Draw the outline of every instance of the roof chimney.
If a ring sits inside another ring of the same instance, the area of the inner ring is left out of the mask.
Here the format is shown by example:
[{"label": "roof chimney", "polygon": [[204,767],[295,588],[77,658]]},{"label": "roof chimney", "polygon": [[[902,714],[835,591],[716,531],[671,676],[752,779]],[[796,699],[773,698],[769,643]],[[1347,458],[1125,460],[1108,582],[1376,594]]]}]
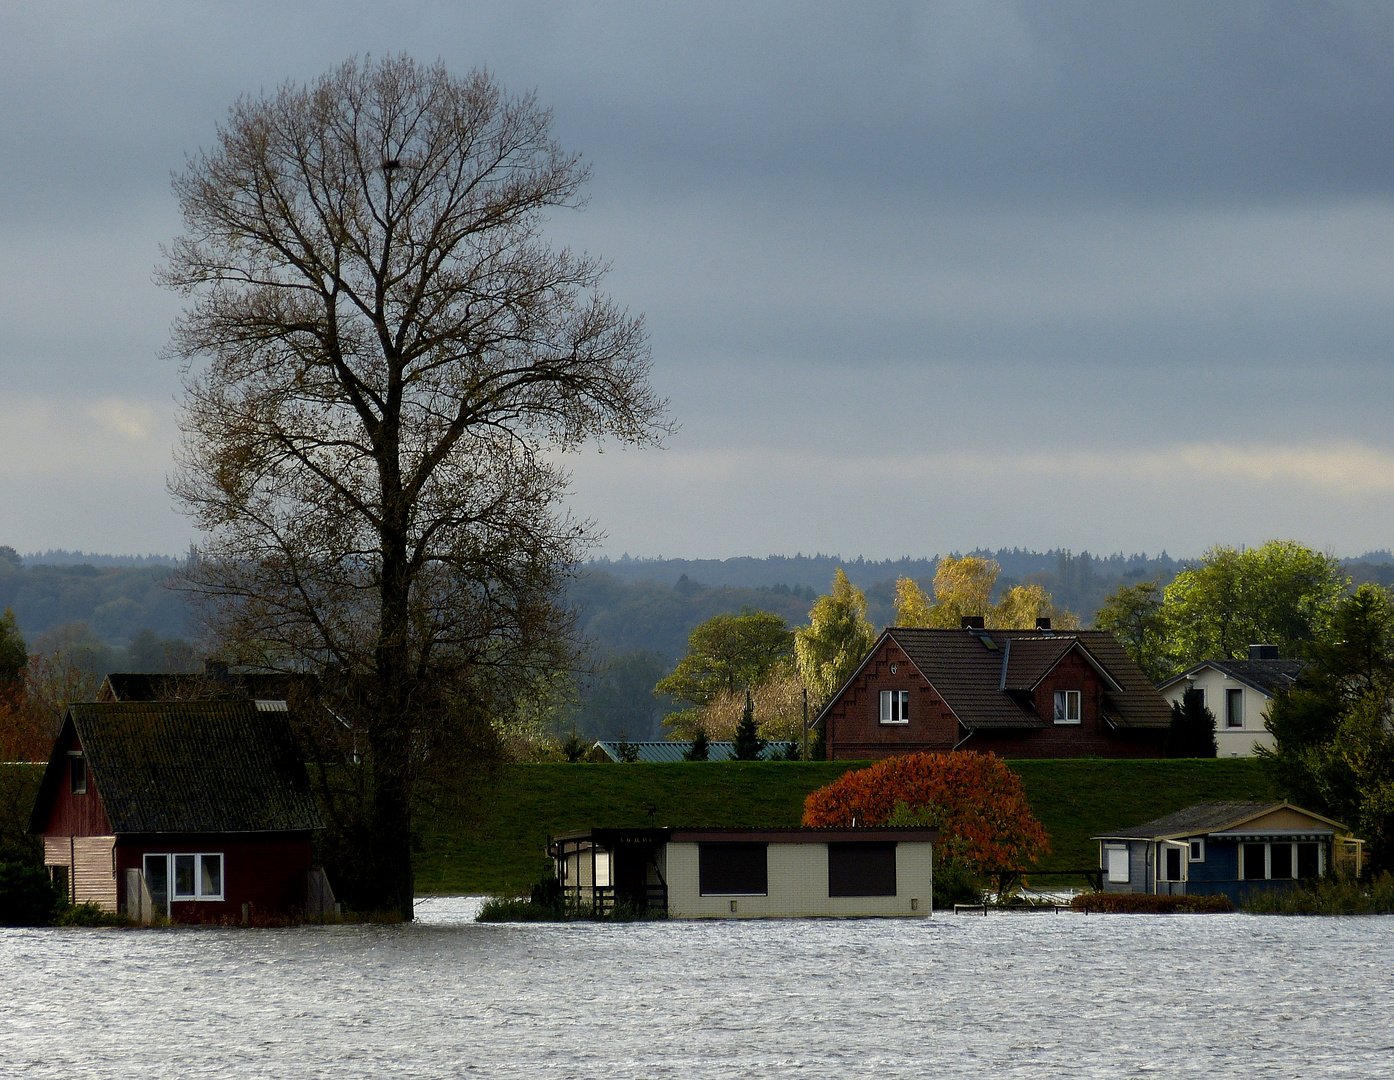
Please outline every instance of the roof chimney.
[{"label": "roof chimney", "polygon": [[1051,617],[1037,617],[1035,621],[1036,630],[1048,631],[1052,629]]},{"label": "roof chimney", "polygon": [[1279,651],[1277,646],[1268,644],[1249,644],[1249,660],[1275,660],[1279,659]]},{"label": "roof chimney", "polygon": [[965,615],[961,617],[961,628],[966,629],[985,629],[985,621],[984,616],[978,615]]}]

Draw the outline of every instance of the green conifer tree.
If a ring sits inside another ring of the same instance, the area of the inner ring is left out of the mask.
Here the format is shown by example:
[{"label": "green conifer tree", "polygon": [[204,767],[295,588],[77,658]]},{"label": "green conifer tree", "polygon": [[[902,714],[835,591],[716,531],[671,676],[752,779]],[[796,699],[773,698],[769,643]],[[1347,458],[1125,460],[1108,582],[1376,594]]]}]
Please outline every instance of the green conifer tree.
[{"label": "green conifer tree", "polygon": [[1185,758],[1214,758],[1217,754],[1214,716],[1204,704],[1202,695],[1198,689],[1186,690],[1182,702],[1172,702],[1171,724],[1164,748],[1166,757]]},{"label": "green conifer tree", "polygon": [[705,730],[699,727],[688,749],[684,752],[683,757],[684,761],[704,762],[709,760],[709,742]]},{"label": "green conifer tree", "polygon": [[750,693],[747,690],[745,705],[741,720],[736,728],[733,752],[733,757],[737,760],[749,761],[759,760],[767,743],[759,737],[754,718],[754,708]]}]

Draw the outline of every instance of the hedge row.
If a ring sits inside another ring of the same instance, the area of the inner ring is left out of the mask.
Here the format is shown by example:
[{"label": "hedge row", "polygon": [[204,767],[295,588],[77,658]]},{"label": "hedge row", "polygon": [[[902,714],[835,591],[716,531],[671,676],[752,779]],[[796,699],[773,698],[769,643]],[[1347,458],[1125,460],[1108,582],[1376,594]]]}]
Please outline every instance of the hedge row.
[{"label": "hedge row", "polygon": [[1070,903],[1072,910],[1088,913],[1142,913],[1157,914],[1180,913],[1225,913],[1234,911],[1234,904],[1226,896],[1208,895],[1173,896],[1132,893],[1096,893],[1077,894]]}]

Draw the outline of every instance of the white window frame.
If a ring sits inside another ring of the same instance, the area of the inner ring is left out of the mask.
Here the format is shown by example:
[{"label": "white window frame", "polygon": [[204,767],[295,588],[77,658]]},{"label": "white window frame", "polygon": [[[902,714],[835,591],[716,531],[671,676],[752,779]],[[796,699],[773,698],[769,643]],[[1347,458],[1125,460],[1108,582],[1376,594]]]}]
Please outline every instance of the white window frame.
[{"label": "white window frame", "polygon": [[[1242,688],[1226,688],[1225,703],[1225,730],[1242,730],[1245,726],[1244,692]],[[1238,723],[1232,722],[1233,712],[1230,704],[1234,702],[1238,702]]]},{"label": "white window frame", "polygon": [[[1079,725],[1082,721],[1082,691],[1076,690],[1056,690],[1054,694],[1054,723],[1058,725]],[[1073,704],[1073,716],[1071,716],[1071,704]]]},{"label": "white window frame", "polygon": [[[1125,844],[1104,844],[1104,869],[1107,882],[1115,884],[1126,884],[1130,882],[1130,846]],[[1115,856],[1120,856],[1117,862],[1121,862],[1122,871],[1119,877],[1114,868],[1116,864]]]},{"label": "white window frame", "polygon": [[[1189,843],[1178,841],[1162,841],[1158,846],[1158,856],[1157,877],[1159,881],[1188,881],[1189,850]],[[1174,878],[1166,872],[1167,852],[1176,850],[1178,854],[1178,876]]]},{"label": "white window frame", "polygon": [[[1290,881],[1297,881],[1298,858],[1297,841],[1290,841],[1286,842],[1268,842],[1265,863],[1269,880]],[[1285,878],[1273,878],[1273,851],[1274,847],[1287,847],[1289,851],[1289,876]]]},{"label": "white window frame", "polygon": [[1205,842],[1204,838],[1193,838],[1188,841],[1188,846],[1189,850],[1188,859],[1189,863],[1203,863],[1205,860]]},{"label": "white window frame", "polygon": [[[75,795],[88,793],[88,771],[85,759],[85,754],[81,751],[68,751],[67,755],[69,762],[69,793]],[[77,781],[77,777],[73,766],[77,763],[81,764],[82,773],[80,787]]]},{"label": "white window frame", "polygon": [[907,724],[909,719],[909,704],[910,692],[906,690],[882,690],[879,697],[880,707],[880,723],[884,725],[900,725]]},{"label": "white window frame", "polygon": [[[223,902],[226,897],[226,860],[223,852],[189,852],[181,851],[168,853],[148,853],[143,856],[141,867],[143,873],[146,859],[161,858],[166,859],[166,903],[183,902]],[[175,865],[175,857],[192,857],[194,861],[194,893],[177,893]],[[216,894],[203,892],[202,870],[204,858],[216,858],[218,862],[218,872],[219,890]]]},{"label": "white window frame", "polygon": [[[1238,847],[1238,864],[1239,880],[1271,880],[1271,844],[1267,842],[1251,841],[1240,841]],[[1248,877],[1245,873],[1244,847],[1258,843],[1262,843],[1264,850],[1264,867],[1262,877]]]}]

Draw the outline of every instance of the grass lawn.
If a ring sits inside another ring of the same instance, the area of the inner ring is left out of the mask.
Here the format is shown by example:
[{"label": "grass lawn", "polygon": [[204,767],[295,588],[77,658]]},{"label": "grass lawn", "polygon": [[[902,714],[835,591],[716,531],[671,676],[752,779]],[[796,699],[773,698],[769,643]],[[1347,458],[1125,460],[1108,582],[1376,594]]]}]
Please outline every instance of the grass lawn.
[{"label": "grass lawn", "polygon": [[1090,759],[1008,761],[1008,765],[1021,776],[1029,802],[1051,838],[1051,853],[1038,862],[1037,874],[1060,870],[1078,870],[1098,866],[1097,844],[1089,836],[1136,825],[1196,803],[1211,801],[1262,801],[1278,799],[1258,758],[1229,758],[1221,759],[1140,760]]},{"label": "grass lawn", "polygon": [[[481,793],[468,813],[457,806],[423,807],[417,816],[416,888],[422,893],[522,894],[550,869],[543,852],[548,835],[591,826],[770,826],[799,824],[805,795],[862,763],[722,763],[523,765],[506,767],[497,783]],[[1008,763],[1022,778],[1031,804],[1052,838],[1052,853],[1042,860],[1037,873],[1088,868],[1097,865],[1097,847],[1088,837],[1108,829],[1131,826],[1202,800],[1263,800],[1274,797],[1257,759],[1141,761],[1088,759],[1012,761]]]},{"label": "grass lawn", "polygon": [[544,854],[547,836],[587,827],[662,826],[770,826],[799,824],[805,795],[855,767],[857,763],[722,762],[718,763],[548,764],[506,766],[498,784],[480,794],[478,806],[469,815],[444,805],[439,812],[419,812],[415,821],[421,848],[414,857],[418,893],[522,893],[551,868]]}]

